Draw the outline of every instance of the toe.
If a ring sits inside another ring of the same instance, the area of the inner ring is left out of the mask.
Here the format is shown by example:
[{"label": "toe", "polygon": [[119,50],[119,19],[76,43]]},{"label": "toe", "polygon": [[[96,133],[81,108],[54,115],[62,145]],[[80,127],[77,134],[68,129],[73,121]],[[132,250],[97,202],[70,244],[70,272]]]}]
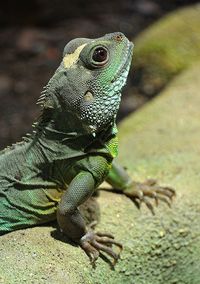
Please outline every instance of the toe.
[{"label": "toe", "polygon": [[146,196],[144,196],[143,199],[143,201],[149,210],[151,211],[152,215],[155,215],[154,207],[153,206]]},{"label": "toe", "polygon": [[98,237],[97,235],[96,239],[98,242],[103,244],[110,245],[115,245],[120,248],[121,251],[123,248],[122,244],[118,242],[113,239],[111,239],[107,237]]},{"label": "toe", "polygon": [[96,259],[97,260],[99,256],[99,251],[92,246],[89,242],[85,241],[81,243],[81,245],[82,249],[83,249],[90,259],[92,263],[95,263]]},{"label": "toe", "polygon": [[171,199],[172,199],[175,194],[174,194],[172,190],[168,190],[170,189],[167,187],[162,187],[156,186],[158,187],[154,187],[156,188],[154,189],[156,193],[158,193],[164,196],[166,196]]},{"label": "toe", "polygon": [[105,252],[109,255],[116,261],[118,260],[119,256],[119,254],[117,254],[112,250],[113,249],[96,241],[93,241],[93,244],[95,248],[101,251]]},{"label": "toe", "polygon": [[164,202],[170,207],[171,207],[171,203],[169,198],[163,195],[159,194],[157,194],[158,201],[159,200],[160,200]]},{"label": "toe", "polygon": [[114,236],[111,234],[107,233],[97,232],[96,235],[100,237],[106,237],[112,239],[114,239]]}]

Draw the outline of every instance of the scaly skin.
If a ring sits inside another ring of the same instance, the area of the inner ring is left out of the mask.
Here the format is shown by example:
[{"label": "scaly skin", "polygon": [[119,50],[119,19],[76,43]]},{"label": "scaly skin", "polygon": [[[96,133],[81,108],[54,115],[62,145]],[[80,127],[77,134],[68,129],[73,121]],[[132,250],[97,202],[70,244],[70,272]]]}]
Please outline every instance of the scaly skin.
[{"label": "scaly skin", "polygon": [[77,207],[91,196],[95,189],[106,179],[114,188],[123,192],[133,200],[144,201],[153,212],[153,208],[147,197],[151,197],[168,202],[174,193],[172,189],[159,187],[152,184],[141,185],[133,182],[122,168],[116,165],[113,161],[117,154],[117,132],[115,121],[120,102],[122,88],[125,84],[131,62],[133,46],[122,33],[113,33],[94,40],[81,38],[73,40],[67,44],[64,50],[62,62],[49,82],[38,101],[42,108],[42,113],[39,119],[34,125],[35,131],[21,142],[3,150],[0,155],[0,234],[42,223],[57,219],[61,231],[83,248],[93,262],[98,258],[100,251],[104,251],[116,261],[119,256],[112,250],[112,245],[116,245],[121,249],[121,245],[109,234],[96,233],[90,229],[86,228],[84,221]]}]

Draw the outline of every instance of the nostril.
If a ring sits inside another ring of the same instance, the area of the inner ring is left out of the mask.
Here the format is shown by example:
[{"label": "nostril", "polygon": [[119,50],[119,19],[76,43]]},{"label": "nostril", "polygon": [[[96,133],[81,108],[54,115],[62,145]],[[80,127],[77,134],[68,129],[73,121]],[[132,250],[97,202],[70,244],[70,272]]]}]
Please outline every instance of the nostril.
[{"label": "nostril", "polygon": [[120,33],[116,35],[115,34],[114,38],[116,41],[121,42],[123,39],[123,35]]}]

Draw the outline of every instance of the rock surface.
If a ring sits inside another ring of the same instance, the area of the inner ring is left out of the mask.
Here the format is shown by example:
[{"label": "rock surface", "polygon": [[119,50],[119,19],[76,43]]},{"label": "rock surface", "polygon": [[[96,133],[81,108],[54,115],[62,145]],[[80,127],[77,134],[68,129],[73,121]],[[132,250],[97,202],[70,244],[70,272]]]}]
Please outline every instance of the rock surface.
[{"label": "rock surface", "polygon": [[133,77],[134,87],[138,93],[150,97],[158,93],[173,77],[189,67],[200,59],[200,16],[199,18],[200,10],[200,4],[195,5],[177,10],[167,15],[139,34],[139,36],[134,39],[135,46],[133,62]]},{"label": "rock surface", "polygon": [[111,232],[125,245],[119,261],[114,270],[103,258],[97,261],[96,269],[92,268],[85,254],[78,247],[74,247],[56,234],[53,226],[42,226],[14,232],[1,237],[0,242],[0,283],[12,284],[17,283],[49,283],[70,284],[93,283],[97,284],[106,283],[119,284],[123,283],[176,284],[200,284],[200,272],[199,268],[200,254],[200,197],[199,193],[200,181],[200,114],[199,107],[200,103],[199,88],[200,65],[197,66],[178,77],[166,90],[163,94],[140,111],[131,116],[120,125],[120,160],[128,168],[134,179],[142,181],[147,178],[157,178],[160,183],[175,187],[177,192],[177,196],[171,209],[162,204],[157,208],[155,218],[143,205],[140,212],[129,199],[122,195],[103,191],[97,199],[101,209],[101,222],[97,229]]},{"label": "rock surface", "polygon": [[164,17],[157,21],[138,35],[133,41],[135,45],[132,68],[129,76],[128,87],[123,100],[119,114],[119,118],[123,117],[142,106],[146,102],[160,92],[172,79],[200,59],[200,8],[200,4],[197,4],[177,10],[168,14]]}]

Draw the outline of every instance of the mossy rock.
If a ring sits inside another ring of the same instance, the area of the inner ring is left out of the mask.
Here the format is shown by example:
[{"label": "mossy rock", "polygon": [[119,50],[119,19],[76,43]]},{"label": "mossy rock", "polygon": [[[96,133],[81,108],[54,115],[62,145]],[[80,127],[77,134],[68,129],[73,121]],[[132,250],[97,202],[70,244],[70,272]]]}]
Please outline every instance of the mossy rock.
[{"label": "mossy rock", "polygon": [[[200,283],[200,272],[199,268],[200,254],[200,209],[200,196],[199,192],[200,184],[200,110],[199,112],[200,98],[199,90],[200,88],[200,64],[197,64],[176,78],[159,97],[152,101],[139,111],[121,123],[119,135],[120,145],[120,160],[122,164],[128,168],[134,179],[142,181],[146,178],[155,178],[164,184],[170,185],[177,189],[177,197],[171,212],[159,211],[159,225],[154,229],[166,232],[166,236],[159,241],[158,256],[150,257],[151,253],[157,251],[156,247],[146,255],[150,258],[145,259],[144,248],[141,257],[142,261],[145,266],[145,275],[142,282],[136,278],[136,283],[180,283],[195,284]],[[148,232],[148,238],[152,240],[151,245],[156,243],[153,235],[152,224],[145,223],[145,227]],[[152,274],[158,272],[158,277]],[[140,243],[140,248],[144,245]],[[171,267],[167,266],[171,263]]]},{"label": "mossy rock", "polygon": [[122,195],[102,191],[97,199],[100,206],[102,215],[98,229],[113,233],[117,239],[124,243],[124,248],[119,261],[113,270],[105,259],[98,259],[96,269],[92,269],[87,257],[80,248],[67,243],[65,239],[59,237],[52,226],[42,226],[18,231],[2,236],[0,240],[0,283],[12,284],[17,283],[39,283],[80,284],[84,283],[93,284],[136,284],[200,284],[200,272],[199,268],[200,254],[200,196],[199,192],[200,184],[200,113],[199,109],[200,101],[199,91],[200,87],[200,64],[193,69],[186,72],[176,79],[160,96],[123,122],[120,128],[120,157],[121,163],[127,166],[134,179],[142,181],[148,178],[156,178],[159,182],[176,188],[177,194],[171,209],[162,203],[156,210],[156,216],[152,216],[150,212],[143,205],[140,211],[129,199]]},{"label": "mossy rock", "polygon": [[200,59],[200,5],[196,4],[173,12],[163,18],[152,25],[143,32],[134,40],[135,46],[133,61],[133,81],[135,92],[146,96],[150,97],[158,93],[173,77],[193,64]]}]

